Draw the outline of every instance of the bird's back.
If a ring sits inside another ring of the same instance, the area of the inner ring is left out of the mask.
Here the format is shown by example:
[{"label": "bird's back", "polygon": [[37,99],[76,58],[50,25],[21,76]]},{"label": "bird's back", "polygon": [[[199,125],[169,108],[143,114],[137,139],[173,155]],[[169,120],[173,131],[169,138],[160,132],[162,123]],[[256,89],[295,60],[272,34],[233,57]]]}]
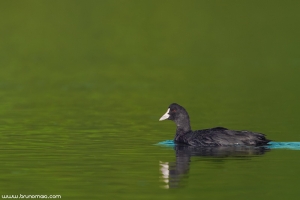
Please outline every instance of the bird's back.
[{"label": "bird's back", "polygon": [[225,146],[240,145],[255,146],[259,146],[266,145],[270,140],[266,139],[264,134],[251,132],[249,131],[241,131],[229,130],[225,128],[221,127],[215,127],[217,128],[206,129],[194,131],[191,131],[183,135],[179,135],[175,137],[175,142],[180,143],[184,143],[193,146]]}]

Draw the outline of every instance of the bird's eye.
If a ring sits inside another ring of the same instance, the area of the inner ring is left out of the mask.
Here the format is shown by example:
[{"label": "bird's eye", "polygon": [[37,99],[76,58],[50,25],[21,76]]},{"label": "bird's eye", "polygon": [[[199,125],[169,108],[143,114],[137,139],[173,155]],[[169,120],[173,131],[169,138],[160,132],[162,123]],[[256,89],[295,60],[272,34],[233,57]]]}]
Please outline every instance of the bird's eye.
[{"label": "bird's eye", "polygon": [[176,112],[176,109],[172,109],[171,112]]}]

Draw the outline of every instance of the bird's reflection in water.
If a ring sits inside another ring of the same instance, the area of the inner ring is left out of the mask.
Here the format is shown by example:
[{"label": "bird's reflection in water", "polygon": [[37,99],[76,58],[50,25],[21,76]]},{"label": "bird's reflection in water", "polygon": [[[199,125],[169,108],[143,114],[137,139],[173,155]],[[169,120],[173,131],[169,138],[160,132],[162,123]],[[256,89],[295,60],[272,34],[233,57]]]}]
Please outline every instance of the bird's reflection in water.
[{"label": "bird's reflection in water", "polygon": [[174,148],[176,155],[176,162],[164,162],[160,161],[159,165],[161,174],[161,179],[164,183],[163,188],[174,188],[179,187],[180,181],[184,175],[187,175],[189,171],[190,159],[193,156],[205,158],[217,158],[210,161],[222,161],[229,157],[234,159],[235,158],[243,160],[244,159],[248,159],[254,156],[262,155],[268,151],[270,151],[270,149],[263,147],[236,146],[226,147],[200,147],[184,146],[176,145]]}]

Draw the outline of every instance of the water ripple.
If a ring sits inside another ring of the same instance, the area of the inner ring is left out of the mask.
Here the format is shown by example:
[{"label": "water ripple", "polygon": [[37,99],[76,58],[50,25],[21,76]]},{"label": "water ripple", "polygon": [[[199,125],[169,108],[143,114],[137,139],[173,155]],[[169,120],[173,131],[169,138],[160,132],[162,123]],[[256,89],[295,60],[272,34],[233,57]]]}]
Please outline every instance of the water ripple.
[{"label": "water ripple", "polygon": [[[267,148],[272,149],[285,149],[296,150],[300,150],[300,142],[270,142],[268,146],[266,146]],[[175,145],[174,141],[172,140],[167,140],[159,142],[156,145],[168,147],[174,147]]]}]

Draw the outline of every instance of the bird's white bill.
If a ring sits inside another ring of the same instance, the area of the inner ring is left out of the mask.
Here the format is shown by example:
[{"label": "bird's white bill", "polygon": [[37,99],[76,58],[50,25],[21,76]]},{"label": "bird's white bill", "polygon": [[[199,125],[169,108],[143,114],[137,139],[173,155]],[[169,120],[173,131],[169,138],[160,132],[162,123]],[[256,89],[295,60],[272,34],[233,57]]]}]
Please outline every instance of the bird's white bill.
[{"label": "bird's white bill", "polygon": [[168,108],[167,112],[158,120],[161,121],[169,118],[170,114],[169,116],[169,112],[170,108]]}]

